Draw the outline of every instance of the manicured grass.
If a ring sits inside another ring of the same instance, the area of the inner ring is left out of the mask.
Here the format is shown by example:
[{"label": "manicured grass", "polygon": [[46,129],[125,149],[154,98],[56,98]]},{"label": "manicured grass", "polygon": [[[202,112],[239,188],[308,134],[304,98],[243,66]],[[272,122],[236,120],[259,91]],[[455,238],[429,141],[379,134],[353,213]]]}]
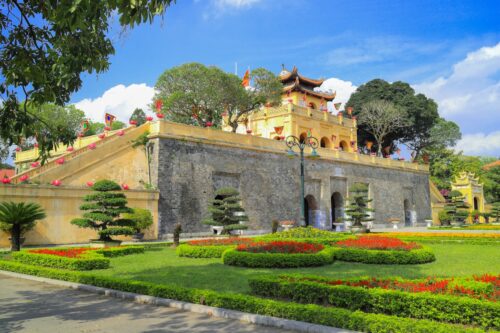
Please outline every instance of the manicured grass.
[{"label": "manicured grass", "polygon": [[382,277],[387,276],[399,276],[407,278],[424,278],[428,276],[448,277],[453,276],[468,276],[476,274],[491,273],[498,274],[500,270],[500,247],[493,245],[438,244],[428,245],[436,255],[436,261],[428,264],[414,265],[377,265],[341,262],[338,261],[331,265],[312,268],[286,269],[255,269],[227,266],[223,264],[221,259],[195,259],[179,257],[175,254],[175,250],[171,248],[111,259],[111,268],[104,270],[96,270],[91,273],[105,276],[126,278],[157,283],[167,283],[191,288],[208,289],[230,292],[249,292],[248,278],[263,274],[290,273],[300,273],[320,275],[339,278],[362,276]]}]

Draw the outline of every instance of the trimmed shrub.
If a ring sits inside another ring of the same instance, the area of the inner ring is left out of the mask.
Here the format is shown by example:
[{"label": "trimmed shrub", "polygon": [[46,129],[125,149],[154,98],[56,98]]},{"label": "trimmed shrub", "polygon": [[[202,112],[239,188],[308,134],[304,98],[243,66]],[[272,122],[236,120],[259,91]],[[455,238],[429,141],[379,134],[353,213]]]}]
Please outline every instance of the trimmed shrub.
[{"label": "trimmed shrub", "polygon": [[255,253],[233,250],[231,249],[224,252],[222,256],[224,264],[235,266],[258,268],[289,268],[306,267],[321,266],[333,263],[333,256],[330,248],[328,248],[316,253],[301,253],[297,254],[277,253]]},{"label": "trimmed shrub", "polygon": [[263,277],[250,279],[249,283],[253,294],[268,297],[288,300],[301,303],[311,303],[334,306],[348,309],[399,316],[434,320],[453,323],[478,325],[486,328],[491,327],[500,328],[500,304],[492,302],[463,297],[425,293],[415,293],[377,288],[370,289],[344,285],[330,285],[321,281],[329,281],[322,277],[309,277],[317,281],[305,280],[297,280],[298,276],[282,276],[280,277]]},{"label": "trimmed shrub", "polygon": [[145,251],[145,247],[143,246],[123,246],[121,247],[113,247],[97,250],[94,252],[101,254],[105,257],[115,257],[128,255],[133,254],[144,253]]},{"label": "trimmed shrub", "polygon": [[229,249],[233,249],[236,245],[229,245],[207,246],[195,246],[187,244],[180,244],[176,249],[176,254],[181,257],[200,258],[221,258],[223,252]]},{"label": "trimmed shrub", "polygon": [[387,250],[370,250],[355,248],[332,248],[333,255],[335,260],[338,260],[352,262],[357,262],[369,264],[418,264],[427,263],[435,261],[435,255],[427,248],[423,247],[422,249],[417,249],[409,251]]},{"label": "trimmed shrub", "polygon": [[0,260],[0,269],[38,276],[92,285],[100,287],[172,299],[245,312],[270,316],[359,331],[375,333],[405,333],[409,332],[416,333],[475,333],[484,332],[482,329],[435,322],[428,320],[420,320],[377,314],[372,314],[332,307],[327,307],[311,304],[307,305],[263,299],[246,295],[227,293],[222,293],[206,290],[190,289],[172,285],[160,285],[147,282],[133,281],[92,275],[88,273],[65,271]]},{"label": "trimmed shrub", "polygon": [[42,266],[46,267],[59,268],[73,270],[88,270],[109,268],[110,264],[110,260],[98,254],[92,253],[85,254],[85,256],[80,258],[71,258],[47,254],[42,254],[30,253],[26,251],[21,251],[19,252],[12,252],[12,258],[16,261],[22,263]]}]

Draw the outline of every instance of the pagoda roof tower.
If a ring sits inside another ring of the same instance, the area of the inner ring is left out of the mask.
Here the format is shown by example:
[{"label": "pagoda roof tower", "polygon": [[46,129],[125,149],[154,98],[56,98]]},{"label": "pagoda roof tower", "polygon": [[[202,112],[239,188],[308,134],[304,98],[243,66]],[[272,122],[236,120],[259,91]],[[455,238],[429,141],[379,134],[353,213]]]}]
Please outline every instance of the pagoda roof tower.
[{"label": "pagoda roof tower", "polygon": [[313,79],[305,77],[299,74],[296,66],[293,67],[292,71],[287,71],[283,65],[283,70],[279,73],[279,78],[283,85],[283,92],[286,93],[294,92],[299,92],[319,98],[327,101],[331,101],[336,97],[336,92],[331,94],[324,92],[315,91],[314,88],[319,88],[324,81],[323,79]]}]

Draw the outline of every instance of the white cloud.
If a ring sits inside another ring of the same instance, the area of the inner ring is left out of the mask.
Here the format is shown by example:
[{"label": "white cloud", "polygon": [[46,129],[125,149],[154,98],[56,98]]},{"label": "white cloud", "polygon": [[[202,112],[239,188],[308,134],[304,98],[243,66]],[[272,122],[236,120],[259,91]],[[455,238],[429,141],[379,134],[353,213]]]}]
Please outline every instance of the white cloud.
[{"label": "white cloud", "polygon": [[464,135],[457,149],[463,150],[467,154],[478,154],[482,152],[500,155],[500,136],[498,131],[500,122],[500,43],[493,46],[483,47],[467,54],[466,58],[453,65],[450,76],[440,77],[435,80],[415,85],[415,90],[432,98],[438,103],[440,115],[459,124]]},{"label": "white cloud", "polygon": [[464,135],[462,139],[458,142],[455,148],[456,151],[463,151],[467,155],[475,155],[499,157],[500,153],[500,131],[496,131],[485,135],[484,133],[468,134]]},{"label": "white cloud", "polygon": [[325,80],[321,86],[319,90],[323,91],[327,91],[336,92],[336,97],[333,102],[328,102],[328,108],[330,111],[334,111],[333,103],[337,103],[341,102],[342,104],[339,110],[343,110],[345,104],[349,99],[351,95],[357,88],[353,83],[349,81],[345,81],[337,78],[330,78]]},{"label": "white cloud", "polygon": [[154,95],[154,88],[143,83],[141,84],[133,84],[126,86],[120,84],[105,91],[102,96],[94,99],[84,99],[74,104],[76,107],[84,111],[88,118],[94,121],[104,122],[105,113],[109,113],[116,116],[121,121],[127,122],[130,116],[135,108],[141,108],[145,111],[149,110],[148,106],[151,102]]},{"label": "white cloud", "polygon": [[237,8],[241,8],[250,7],[255,4],[260,2],[262,0],[215,0],[214,2],[217,7],[224,8],[230,7]]}]

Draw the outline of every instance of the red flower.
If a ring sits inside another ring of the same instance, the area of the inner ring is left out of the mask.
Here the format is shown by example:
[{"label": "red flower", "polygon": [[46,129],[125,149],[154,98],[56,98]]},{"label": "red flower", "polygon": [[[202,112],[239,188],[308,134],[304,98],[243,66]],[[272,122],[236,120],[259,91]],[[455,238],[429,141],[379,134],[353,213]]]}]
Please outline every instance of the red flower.
[{"label": "red flower", "polygon": [[349,239],[336,242],[334,245],[341,247],[349,247],[365,249],[382,250],[400,250],[409,251],[413,249],[421,248],[421,246],[413,242],[405,242],[397,238],[383,237],[364,236],[357,238],[353,239]]},{"label": "red flower", "polygon": [[37,254],[42,254],[58,256],[70,258],[80,258],[82,254],[83,254],[89,251],[97,250],[98,249],[88,248],[70,248],[66,249],[44,249],[30,250],[27,252]]},{"label": "red flower", "polygon": [[238,251],[250,252],[255,253],[286,253],[290,254],[303,253],[315,253],[323,250],[324,246],[320,244],[314,244],[292,241],[274,241],[270,242],[256,242],[248,244],[243,244],[239,245],[236,249]]}]

